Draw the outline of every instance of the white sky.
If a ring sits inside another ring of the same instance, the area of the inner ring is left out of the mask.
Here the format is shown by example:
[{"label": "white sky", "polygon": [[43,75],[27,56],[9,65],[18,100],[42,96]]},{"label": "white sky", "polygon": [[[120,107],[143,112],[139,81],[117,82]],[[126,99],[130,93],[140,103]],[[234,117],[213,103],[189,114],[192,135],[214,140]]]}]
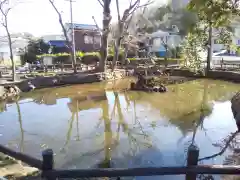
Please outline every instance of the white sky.
[{"label": "white sky", "polygon": [[[11,33],[22,32],[27,32],[31,33],[36,36],[39,36],[49,34],[59,34],[62,32],[59,24],[57,15],[48,0],[21,0],[26,2],[17,5],[10,11],[9,16],[9,28]],[[92,17],[93,15],[101,28],[102,12],[102,8],[97,0],[76,0],[73,3],[73,20],[75,23],[90,24],[94,24]],[[58,8],[62,12],[63,22],[70,22],[70,11],[69,2],[65,0],[55,0],[56,4]],[[122,13],[126,7],[128,7],[130,0],[120,0],[120,9]],[[113,18],[112,21],[115,21],[117,17],[115,0],[112,0],[112,14]],[[155,2],[160,3],[166,3],[168,0],[155,0]],[[4,29],[0,26],[0,35],[5,34]],[[142,4],[147,2],[147,0],[141,0]]]}]

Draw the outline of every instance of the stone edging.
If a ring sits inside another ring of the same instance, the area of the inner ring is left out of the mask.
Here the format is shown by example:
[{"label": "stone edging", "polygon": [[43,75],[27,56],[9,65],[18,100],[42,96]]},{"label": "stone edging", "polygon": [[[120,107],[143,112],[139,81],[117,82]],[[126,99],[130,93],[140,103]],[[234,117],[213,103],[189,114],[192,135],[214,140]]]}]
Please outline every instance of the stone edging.
[{"label": "stone edging", "polygon": [[224,80],[231,81],[236,83],[240,83],[240,73],[236,72],[222,71],[210,71],[208,74],[208,76],[204,76],[200,74],[197,74],[188,70],[176,69],[172,69],[171,71],[170,69],[170,74],[174,76],[181,76],[190,77],[203,78],[207,78],[219,80]]},{"label": "stone edging", "polygon": [[33,89],[38,89],[66,85],[77,84],[81,84],[99,82],[106,80],[110,80],[119,79],[123,78],[127,76],[130,76],[134,73],[130,70],[119,70],[119,71],[103,73],[99,73],[83,74],[85,73],[79,74],[75,74],[59,75],[48,77],[38,77],[31,79],[26,80],[15,84],[22,92],[27,92]]}]

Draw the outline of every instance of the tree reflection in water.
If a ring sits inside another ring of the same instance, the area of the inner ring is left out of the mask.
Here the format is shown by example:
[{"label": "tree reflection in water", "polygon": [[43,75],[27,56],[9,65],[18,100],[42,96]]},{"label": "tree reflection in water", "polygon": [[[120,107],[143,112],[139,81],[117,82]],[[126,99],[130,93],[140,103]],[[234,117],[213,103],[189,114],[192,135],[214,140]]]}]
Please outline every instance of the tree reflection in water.
[{"label": "tree reflection in water", "polygon": [[[221,148],[222,149],[218,152],[208,156],[204,157],[198,159],[200,165],[204,160],[206,160],[213,159],[224,154],[227,150],[230,150],[232,153],[232,155],[228,155],[225,159],[224,164],[229,165],[240,165],[240,161],[239,157],[240,153],[239,147],[239,138],[237,138],[239,134],[239,133],[238,129],[236,132],[232,133],[225,138],[219,143],[215,144],[213,144],[213,146]],[[207,94],[207,90],[205,89],[208,89],[207,85],[205,82],[204,89],[203,99],[201,112],[202,112],[200,117],[198,123],[196,123],[196,127],[193,132],[192,141],[191,139],[191,144],[195,144],[195,139],[197,131],[200,126],[201,130],[204,130],[206,135],[206,130],[203,126],[204,118],[205,117],[202,110],[204,106],[205,108],[206,106]],[[212,175],[198,175],[197,178],[201,180],[214,180],[214,176]],[[240,178],[236,176],[222,176],[222,180],[223,179],[239,180]]]},{"label": "tree reflection in water", "polygon": [[22,122],[22,117],[20,107],[18,100],[18,98],[15,103],[16,103],[17,110],[18,114],[18,120],[20,128],[21,136],[20,147],[19,145],[20,149],[20,152],[23,152],[24,150],[24,132]]}]

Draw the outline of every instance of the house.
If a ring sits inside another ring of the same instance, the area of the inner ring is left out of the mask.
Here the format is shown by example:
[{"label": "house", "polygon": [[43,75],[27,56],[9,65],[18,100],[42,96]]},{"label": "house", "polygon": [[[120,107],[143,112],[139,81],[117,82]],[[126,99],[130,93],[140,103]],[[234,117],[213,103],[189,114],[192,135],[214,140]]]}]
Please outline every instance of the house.
[{"label": "house", "polygon": [[[12,44],[13,58],[17,66],[22,64],[21,58],[24,53],[29,41],[29,38],[24,36],[25,35],[19,34],[12,34],[11,36]],[[8,40],[7,36],[3,36],[1,37],[0,38],[0,64],[2,65],[9,66],[11,65],[10,54],[10,48],[9,50]]]},{"label": "house", "polygon": [[[99,51],[101,46],[101,33],[98,29],[96,25],[82,24],[78,24],[74,23],[73,25],[75,40],[75,47],[77,51],[89,52],[94,51]],[[66,23],[65,25],[65,29],[66,28],[69,40],[72,41],[72,27],[71,23]]]},{"label": "house", "polygon": [[190,0],[171,0],[171,7],[173,11],[177,11],[177,10],[185,8],[188,4]]},{"label": "house", "polygon": [[[69,51],[67,47],[66,38],[65,39],[64,35],[45,35],[40,38],[46,43],[50,46],[50,47],[48,51],[49,54],[62,53],[67,52]],[[62,61],[62,59],[60,59],[57,57],[47,56],[47,55],[42,57],[42,61],[43,65],[52,65],[59,61]],[[70,58],[66,58],[64,59],[65,63],[71,63],[71,59]]]},{"label": "house", "polygon": [[67,51],[66,38],[62,35],[45,35],[40,38],[52,48],[49,49],[49,53],[54,53],[67,52],[68,50]]},{"label": "house", "polygon": [[172,31],[166,31],[158,30],[150,35],[150,42],[151,42],[149,51],[154,53],[158,56],[163,57],[165,57],[166,53],[166,49],[165,46],[167,45],[168,48],[175,48],[179,46],[181,44],[182,40],[181,36],[176,32]]}]

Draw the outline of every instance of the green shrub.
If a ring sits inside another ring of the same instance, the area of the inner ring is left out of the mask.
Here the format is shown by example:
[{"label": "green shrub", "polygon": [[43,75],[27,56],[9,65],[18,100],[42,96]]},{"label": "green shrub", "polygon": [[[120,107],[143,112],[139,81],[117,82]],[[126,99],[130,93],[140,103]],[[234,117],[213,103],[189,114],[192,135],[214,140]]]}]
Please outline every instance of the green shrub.
[{"label": "green shrub", "polygon": [[137,60],[137,58],[127,58],[128,60],[133,61]]},{"label": "green shrub", "polygon": [[[111,45],[108,49],[108,55],[110,56],[114,56],[114,47],[112,46]],[[122,56],[124,55],[124,50],[121,46],[119,49],[119,55],[123,55]]]}]

